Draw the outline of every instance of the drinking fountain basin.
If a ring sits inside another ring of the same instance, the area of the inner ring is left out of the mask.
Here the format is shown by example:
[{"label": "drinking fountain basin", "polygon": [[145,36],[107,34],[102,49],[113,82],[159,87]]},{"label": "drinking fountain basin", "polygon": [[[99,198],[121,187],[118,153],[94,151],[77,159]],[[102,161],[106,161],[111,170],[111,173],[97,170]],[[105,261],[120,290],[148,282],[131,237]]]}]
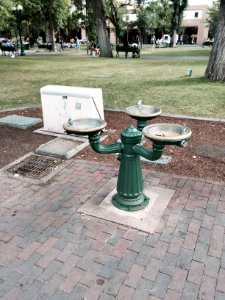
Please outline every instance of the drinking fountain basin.
[{"label": "drinking fountain basin", "polygon": [[[184,144],[186,140],[190,139],[192,133],[190,129],[187,127],[183,125],[167,123],[162,123],[160,124],[154,124],[146,126],[143,130],[143,135],[144,133],[145,137],[156,143],[158,142],[167,143],[171,144],[179,142],[184,142]],[[185,146],[185,144],[182,145]]]},{"label": "drinking fountain basin", "polygon": [[148,120],[152,119],[156,117],[162,113],[162,111],[160,108],[148,105],[136,104],[136,105],[126,108],[126,113],[132,117],[132,118],[137,119],[143,118],[144,119]]},{"label": "drinking fountain basin", "polygon": [[90,118],[82,118],[84,119],[79,119],[73,120],[69,119],[68,122],[64,123],[63,127],[68,134],[87,135],[92,133],[96,133],[100,131],[106,127],[108,125],[107,124],[104,120],[100,119]]}]

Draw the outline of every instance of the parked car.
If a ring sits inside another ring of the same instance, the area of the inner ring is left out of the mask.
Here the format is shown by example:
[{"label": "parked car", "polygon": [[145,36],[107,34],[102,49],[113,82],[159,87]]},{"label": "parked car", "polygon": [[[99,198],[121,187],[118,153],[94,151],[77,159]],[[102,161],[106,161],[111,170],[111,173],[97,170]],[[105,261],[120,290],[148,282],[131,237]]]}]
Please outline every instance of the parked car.
[{"label": "parked car", "polygon": [[171,38],[169,34],[164,34],[161,39],[162,40],[160,40],[162,44],[164,43],[169,45],[171,41]]},{"label": "parked car", "polygon": [[214,39],[210,40],[205,40],[202,44],[202,46],[203,48],[207,46],[210,47],[212,47],[214,42]]}]

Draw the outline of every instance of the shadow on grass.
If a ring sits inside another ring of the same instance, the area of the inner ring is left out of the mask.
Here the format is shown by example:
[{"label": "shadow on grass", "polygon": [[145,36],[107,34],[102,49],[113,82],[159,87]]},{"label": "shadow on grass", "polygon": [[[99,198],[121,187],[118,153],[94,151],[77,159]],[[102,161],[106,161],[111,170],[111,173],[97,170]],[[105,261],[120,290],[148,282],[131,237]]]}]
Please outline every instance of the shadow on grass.
[{"label": "shadow on grass", "polygon": [[[211,84],[215,85],[216,84],[221,85],[221,83],[211,81],[203,77],[198,77],[192,78],[187,76],[183,76],[179,78],[175,78],[174,80],[155,80],[154,82],[150,81],[149,83],[150,85],[155,87],[157,83],[157,86],[167,87],[165,86],[182,86],[199,85],[199,84],[202,85],[202,84],[207,85]],[[146,83],[147,82],[143,83],[146,84]]]}]

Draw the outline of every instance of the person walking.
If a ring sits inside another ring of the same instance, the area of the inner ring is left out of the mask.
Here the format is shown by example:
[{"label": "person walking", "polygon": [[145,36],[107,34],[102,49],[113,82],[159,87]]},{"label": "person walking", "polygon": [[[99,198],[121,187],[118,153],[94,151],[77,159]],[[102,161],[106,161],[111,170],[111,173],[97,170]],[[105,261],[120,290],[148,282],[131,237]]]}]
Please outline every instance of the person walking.
[{"label": "person walking", "polygon": [[77,36],[75,38],[76,52],[80,52],[80,42]]}]

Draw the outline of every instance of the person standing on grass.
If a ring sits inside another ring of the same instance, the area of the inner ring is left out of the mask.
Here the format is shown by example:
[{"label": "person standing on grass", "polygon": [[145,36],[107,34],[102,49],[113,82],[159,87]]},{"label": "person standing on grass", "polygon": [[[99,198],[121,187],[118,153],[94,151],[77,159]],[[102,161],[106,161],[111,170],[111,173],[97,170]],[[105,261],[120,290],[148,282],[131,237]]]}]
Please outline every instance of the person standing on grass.
[{"label": "person standing on grass", "polygon": [[64,41],[62,39],[60,42],[60,50],[61,52],[64,51]]},{"label": "person standing on grass", "polygon": [[151,39],[151,47],[154,48],[155,47],[156,39],[154,34]]},{"label": "person standing on grass", "polygon": [[77,36],[76,36],[75,40],[76,48],[76,52],[80,52],[80,42]]}]

